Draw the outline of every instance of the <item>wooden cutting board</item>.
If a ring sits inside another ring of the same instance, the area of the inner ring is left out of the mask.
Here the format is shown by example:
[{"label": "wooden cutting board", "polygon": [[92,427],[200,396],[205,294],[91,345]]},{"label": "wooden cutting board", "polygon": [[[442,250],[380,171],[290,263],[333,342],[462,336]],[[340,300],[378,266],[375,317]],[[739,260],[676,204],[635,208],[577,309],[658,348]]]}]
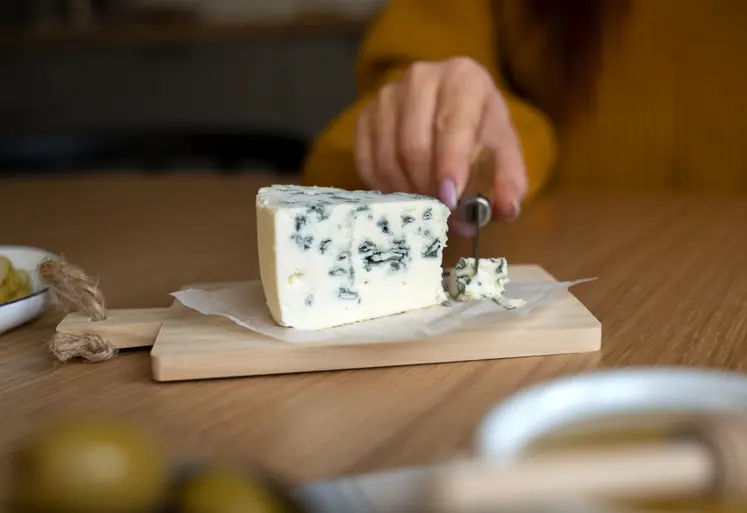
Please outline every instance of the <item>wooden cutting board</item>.
[{"label": "wooden cutting board", "polygon": [[[121,349],[152,346],[151,357],[153,378],[158,381],[172,381],[393,366],[588,352],[600,350],[601,344],[601,323],[568,291],[565,297],[524,317],[502,317],[491,324],[471,327],[467,325],[460,331],[422,340],[378,343],[349,341],[306,344],[286,343],[248,330],[223,317],[203,314],[183,306],[176,299],[172,307],[144,309],[109,310],[107,320],[94,322],[79,314],[69,314],[57,327],[58,332],[72,334],[97,333]],[[513,265],[510,278],[514,281],[555,281],[553,277],[538,265]],[[200,285],[204,289],[221,287],[227,284]]]}]

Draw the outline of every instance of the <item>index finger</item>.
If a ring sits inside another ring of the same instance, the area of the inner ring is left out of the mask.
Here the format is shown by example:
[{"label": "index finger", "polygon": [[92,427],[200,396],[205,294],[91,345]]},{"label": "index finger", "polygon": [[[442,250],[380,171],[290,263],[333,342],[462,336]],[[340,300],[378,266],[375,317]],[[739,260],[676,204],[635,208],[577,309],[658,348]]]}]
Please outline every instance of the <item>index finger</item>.
[{"label": "index finger", "polygon": [[465,77],[456,77],[445,82],[439,92],[439,97],[435,120],[434,149],[435,174],[439,183],[450,180],[455,188],[456,198],[460,197],[468,181],[472,155],[477,143],[478,132],[486,105],[485,87],[480,77],[472,75]]}]

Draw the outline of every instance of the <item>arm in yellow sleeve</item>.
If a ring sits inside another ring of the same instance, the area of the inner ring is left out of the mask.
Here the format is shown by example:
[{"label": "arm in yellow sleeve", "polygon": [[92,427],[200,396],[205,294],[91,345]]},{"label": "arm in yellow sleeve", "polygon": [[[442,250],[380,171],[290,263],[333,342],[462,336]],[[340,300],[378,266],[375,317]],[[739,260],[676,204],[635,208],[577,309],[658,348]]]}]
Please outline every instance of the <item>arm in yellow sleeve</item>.
[{"label": "arm in yellow sleeve", "polygon": [[303,171],[304,185],[333,186],[348,189],[365,188],[355,172],[354,153],[356,119],[364,107],[376,94],[381,85],[401,78],[411,63],[422,60],[435,61],[461,56],[470,57],[484,66],[491,74],[496,84],[503,92],[522,146],[529,179],[529,196],[535,194],[545,183],[556,158],[556,143],[553,130],[546,116],[533,107],[506,91],[497,66],[496,26],[490,0],[392,0],[373,24],[363,42],[355,65],[360,98],[328,125],[315,141],[307,157]]}]

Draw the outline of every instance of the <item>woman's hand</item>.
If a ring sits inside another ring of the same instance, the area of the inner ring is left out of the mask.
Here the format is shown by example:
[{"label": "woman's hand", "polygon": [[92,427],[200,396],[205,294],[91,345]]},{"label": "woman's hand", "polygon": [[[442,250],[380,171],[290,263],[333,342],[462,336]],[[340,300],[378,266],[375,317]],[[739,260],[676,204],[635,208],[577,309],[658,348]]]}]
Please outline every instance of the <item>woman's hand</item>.
[{"label": "woman's hand", "polygon": [[436,196],[453,210],[468,181],[472,156],[479,144],[494,151],[492,193],[495,216],[508,220],[518,217],[520,200],[526,195],[527,181],[521,149],[504,100],[488,73],[481,65],[468,58],[457,58],[445,61],[413,63],[402,80],[384,86],[373,101],[365,108],[358,119],[356,139],[356,162],[359,175],[367,186],[383,192],[413,192]]}]

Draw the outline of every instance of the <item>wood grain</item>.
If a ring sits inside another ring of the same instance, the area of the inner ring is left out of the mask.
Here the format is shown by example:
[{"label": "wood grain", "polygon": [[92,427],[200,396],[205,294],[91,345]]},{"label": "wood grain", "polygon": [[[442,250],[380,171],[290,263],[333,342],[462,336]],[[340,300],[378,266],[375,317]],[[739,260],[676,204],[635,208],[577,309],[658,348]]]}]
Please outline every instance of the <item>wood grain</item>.
[{"label": "wood grain", "polygon": [[[470,452],[474,428],[488,408],[523,386],[591,369],[635,365],[688,365],[747,370],[747,198],[656,193],[624,194],[596,191],[569,191],[551,193],[526,206],[518,222],[488,227],[483,238],[484,255],[506,256],[510,263],[538,263],[560,280],[597,276],[597,281],[579,286],[574,292],[603,324],[603,351],[586,354],[165,384],[152,382],[148,350],[127,351],[106,364],[55,364],[43,343],[63,317],[55,312],[0,338],[0,459],[25,435],[57,417],[95,411],[127,418],[147,426],[169,452],[183,456],[243,456],[301,481],[443,461]],[[0,182],[0,232],[3,244],[29,244],[61,254],[98,277],[110,308],[166,307],[170,303],[168,294],[184,284],[258,279],[252,200],[258,187],[283,180],[267,174],[230,177],[191,175],[152,177],[135,174]],[[470,252],[469,241],[451,240],[447,252],[447,264]]]}]

